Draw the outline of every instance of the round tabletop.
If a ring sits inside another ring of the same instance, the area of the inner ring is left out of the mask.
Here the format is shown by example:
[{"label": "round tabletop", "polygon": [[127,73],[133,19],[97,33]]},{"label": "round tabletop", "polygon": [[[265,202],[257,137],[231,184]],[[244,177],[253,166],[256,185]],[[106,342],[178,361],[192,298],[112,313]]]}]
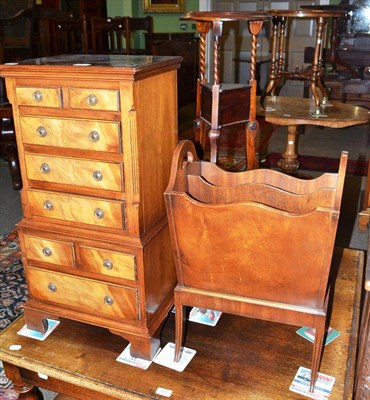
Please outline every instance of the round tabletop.
[{"label": "round tabletop", "polygon": [[267,20],[271,19],[270,13],[263,11],[246,11],[244,12],[240,11],[236,12],[212,11],[192,11],[184,14],[180,19],[183,20],[192,20],[208,22],[217,21],[237,21],[241,20],[256,21]]},{"label": "round tabletop", "polygon": [[326,18],[333,17],[340,17],[346,15],[346,10],[342,9],[328,10],[320,9],[310,10],[306,9],[288,10],[282,10],[274,9],[268,11],[271,16],[276,17],[283,17],[306,18],[315,18],[322,17]]},{"label": "round tabletop", "polygon": [[260,105],[258,97],[257,100],[257,115],[264,115],[266,121],[280,125],[315,125],[336,128],[340,128],[369,123],[370,119],[370,112],[368,109],[350,104],[337,101],[328,102],[326,106],[320,107],[320,115],[315,115],[315,103],[313,99],[278,96],[273,100],[270,96],[265,98],[264,104],[265,108]]}]

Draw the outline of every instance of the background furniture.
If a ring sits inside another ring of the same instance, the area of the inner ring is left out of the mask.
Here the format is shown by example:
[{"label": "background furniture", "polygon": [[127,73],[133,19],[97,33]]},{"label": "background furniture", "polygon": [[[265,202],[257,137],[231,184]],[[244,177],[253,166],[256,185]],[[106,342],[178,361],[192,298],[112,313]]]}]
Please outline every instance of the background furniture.
[{"label": "background furniture", "polygon": [[[261,103],[262,105],[267,95],[277,95],[277,88],[287,80],[301,80],[310,82],[311,91],[315,101],[315,113],[320,115],[320,105],[327,101],[327,93],[322,81],[323,67],[323,52],[325,40],[325,31],[327,27],[327,19],[332,18],[337,19],[344,16],[345,10],[271,10],[273,25],[273,38],[271,54],[271,64],[268,84],[264,92],[261,97]],[[311,65],[307,68],[301,70],[297,65],[294,70],[288,70],[287,59],[287,46],[286,31],[289,18],[314,18],[317,22],[315,50],[313,59]]]},{"label": "background furniture", "polygon": [[91,17],[91,30],[92,52],[95,54],[127,54],[128,44],[127,21],[127,17],[107,18],[103,18]]},{"label": "background furniture", "polygon": [[[4,0],[0,2],[0,63],[15,62],[24,58],[30,58],[33,53],[34,6],[35,1],[27,0],[18,0],[10,2]],[[6,95],[4,80],[0,78],[0,156],[8,161],[11,173],[13,186],[14,189],[21,189],[22,185],[17,150],[12,114],[12,110]]]},{"label": "background furniture", "polygon": [[180,69],[178,71],[178,106],[181,107],[195,102],[196,98],[196,92],[198,71],[199,53],[199,40],[194,33],[187,32],[181,33],[169,33],[153,32],[153,39],[152,48],[154,56],[155,55],[181,56],[183,59]]},{"label": "background furniture", "polygon": [[[297,394],[288,390],[299,366],[308,367],[307,362],[312,354],[312,343],[296,335],[296,327],[227,314],[223,314],[215,327],[189,322],[186,342],[187,346],[198,351],[183,373],[165,368],[153,362],[146,371],[117,362],[116,359],[126,346],[118,336],[113,336],[105,329],[63,319],[58,327],[45,341],[36,344],[34,340],[16,334],[24,324],[22,317],[0,335],[0,359],[4,361],[6,374],[15,383],[17,391],[29,395],[35,385],[70,395],[80,400],[93,399],[121,399],[126,397],[132,399],[156,399],[160,396],[155,393],[159,387],[172,390],[171,400],[202,400],[211,398],[227,400],[243,399],[253,396],[257,399],[297,400]],[[333,302],[328,306],[332,309],[329,324],[341,332],[340,336],[325,347],[320,371],[336,378],[330,400],[340,400],[352,398],[354,380],[360,303],[362,286],[364,255],[362,251],[338,248],[334,253],[332,268],[336,273],[336,282],[333,288]],[[174,316],[171,312],[164,325],[161,336],[163,345],[174,340]],[[21,351],[13,351],[8,348],[15,343],[22,346]],[[46,374],[49,379],[43,379],[38,373]]]},{"label": "background furniture", "polygon": [[51,19],[51,29],[53,41],[53,54],[57,55],[60,54],[74,54],[89,53],[89,45],[86,20],[82,18],[70,18],[66,19]]},{"label": "background furniture", "polygon": [[184,306],[207,308],[259,319],[315,328],[316,332],[312,358],[310,390],[313,391],[320,363],[326,324],[330,268],[340,208],[347,161],[347,153],[342,153],[338,174],[325,174],[314,180],[300,180],[273,170],[254,170],[233,174],[219,168],[214,164],[198,160],[193,142],[183,141],[176,147],[169,184],[165,192],[166,206],[176,267],[178,283],[175,290],[176,328],[176,341],[175,360],[179,361],[184,332]]},{"label": "background furniture", "polygon": [[127,54],[146,54],[150,55],[153,54],[153,16],[147,16],[141,18],[127,17]]},{"label": "background furniture", "polygon": [[175,57],[134,57],[94,55],[67,55],[24,61],[16,65],[0,65],[0,75],[5,77],[18,130],[17,137],[24,186],[21,194],[24,217],[18,225],[20,241],[30,298],[24,306],[26,322],[31,329],[44,331],[47,318],[64,317],[103,327],[131,341],[131,354],[150,360],[158,349],[160,328],[173,303],[173,290],[176,280],[163,194],[169,178],[172,155],[177,142],[176,72],[181,60]]},{"label": "background furniture", "polygon": [[152,54],[153,50],[153,18],[150,16],[140,18],[125,17],[109,18],[91,18],[91,30],[92,52],[96,54],[132,54],[136,55],[143,54]]}]

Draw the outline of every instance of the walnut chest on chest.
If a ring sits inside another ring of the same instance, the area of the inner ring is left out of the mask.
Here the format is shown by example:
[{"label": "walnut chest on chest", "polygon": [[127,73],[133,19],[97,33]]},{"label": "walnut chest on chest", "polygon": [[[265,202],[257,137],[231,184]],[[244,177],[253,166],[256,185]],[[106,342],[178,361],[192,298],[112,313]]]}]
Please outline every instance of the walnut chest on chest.
[{"label": "walnut chest on chest", "polygon": [[173,291],[176,280],[163,196],[169,177],[172,155],[177,142],[177,72],[182,58],[175,57],[70,55],[23,61],[16,65],[0,65],[0,74],[5,77],[8,97],[12,103],[23,184],[21,196],[24,217],[18,225],[19,236],[29,292],[29,299],[24,306],[26,322],[29,328],[41,331],[45,330],[48,318],[62,317],[104,327],[130,341],[132,355],[151,359],[159,347],[158,332],[173,303]]}]

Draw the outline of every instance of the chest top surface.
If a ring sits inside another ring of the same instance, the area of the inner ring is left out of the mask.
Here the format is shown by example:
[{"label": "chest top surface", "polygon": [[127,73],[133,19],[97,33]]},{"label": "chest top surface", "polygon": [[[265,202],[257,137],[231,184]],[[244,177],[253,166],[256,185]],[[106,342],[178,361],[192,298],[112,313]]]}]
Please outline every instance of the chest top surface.
[{"label": "chest top surface", "polygon": [[49,73],[83,75],[105,74],[116,76],[118,80],[128,76],[138,78],[142,75],[146,75],[151,72],[156,73],[179,68],[182,58],[171,56],[153,56],[143,55],[139,56],[123,55],[94,55],[72,54],[70,55],[60,55],[19,61],[18,63],[8,63],[0,65],[0,75],[5,77],[10,76],[19,76],[30,73]]}]

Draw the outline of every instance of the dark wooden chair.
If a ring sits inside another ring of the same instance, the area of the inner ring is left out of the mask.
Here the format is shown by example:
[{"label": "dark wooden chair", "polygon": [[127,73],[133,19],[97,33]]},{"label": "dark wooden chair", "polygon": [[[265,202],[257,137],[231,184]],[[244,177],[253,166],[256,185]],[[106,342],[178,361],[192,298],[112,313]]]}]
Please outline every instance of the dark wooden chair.
[{"label": "dark wooden chair", "polygon": [[[35,16],[34,5],[35,1],[27,0],[15,0],[11,2],[0,0],[0,63],[16,62],[22,59],[31,58],[33,55],[33,36]],[[17,150],[12,113],[12,108],[8,101],[6,94],[4,79],[0,78],[0,156],[7,161],[9,165],[14,189],[21,189],[22,185]]]},{"label": "dark wooden chair", "polygon": [[327,303],[330,291],[329,276],[343,188],[348,153],[342,153],[338,174],[325,174],[313,180],[301,180],[273,170],[257,169],[239,173],[226,172],[214,164],[198,160],[193,142],[183,141],[178,146],[175,152],[169,184],[164,194],[176,267],[178,283],[174,293],[176,314],[176,337],[175,362],[180,359],[184,330],[184,306],[195,306],[265,320],[294,325],[303,325],[317,329],[312,358],[310,390],[313,391],[321,359],[326,328]]},{"label": "dark wooden chair", "polygon": [[127,54],[153,54],[153,17],[151,16],[141,18],[127,17]]},{"label": "dark wooden chair", "polygon": [[91,34],[92,52],[95,54],[127,54],[128,48],[129,48],[127,32],[128,28],[128,22],[127,17],[113,18],[103,18],[91,17]]},{"label": "dark wooden chair", "polygon": [[53,54],[75,54],[88,53],[88,43],[87,26],[85,18],[67,18],[65,19],[53,19],[51,27],[52,28],[53,46]]}]

